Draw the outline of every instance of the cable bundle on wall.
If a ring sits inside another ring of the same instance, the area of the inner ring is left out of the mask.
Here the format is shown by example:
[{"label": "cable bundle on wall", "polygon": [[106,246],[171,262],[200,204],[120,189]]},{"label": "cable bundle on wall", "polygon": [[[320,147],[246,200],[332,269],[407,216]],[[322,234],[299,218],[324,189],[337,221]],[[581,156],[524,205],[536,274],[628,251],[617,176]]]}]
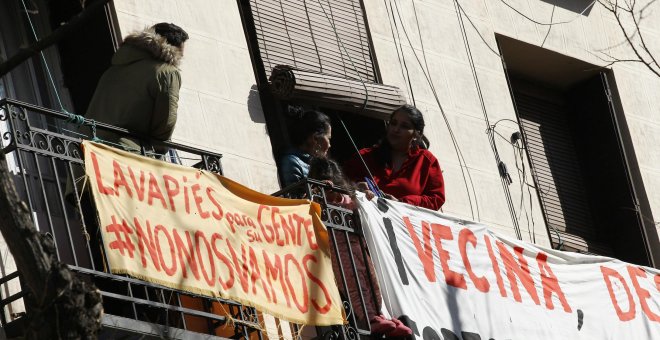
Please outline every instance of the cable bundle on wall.
[{"label": "cable bundle on wall", "polygon": [[506,202],[510,213],[516,237],[522,241],[522,235],[513,200],[509,187],[512,181],[505,164],[500,157],[495,140],[495,135],[491,127],[484,99],[472,53],[469,41],[461,12],[461,7],[458,1],[454,0],[459,23],[469,63],[474,79],[479,101],[487,128],[486,132],[488,136],[488,140],[494,155],[496,164],[499,171]]},{"label": "cable bundle on wall", "polygon": [[[445,111],[441,103],[437,94],[426,58],[426,54],[418,21],[416,7],[412,1],[415,17],[417,32],[420,38],[421,50],[424,64],[414,49],[409,35],[404,25],[401,26],[405,37],[411,47],[411,51],[415,58],[434,97],[446,125],[454,148],[457,156],[470,207],[472,219],[481,220],[477,197],[469,167],[466,162],[459,144]],[[396,42],[394,32],[396,29],[396,36],[399,36],[398,29],[398,25],[392,23],[396,23],[396,16],[402,24],[403,20],[399,11],[397,2],[389,0],[389,11],[391,15],[390,28],[391,26],[393,40]],[[414,95],[407,65],[404,60],[402,67],[402,73],[407,80],[411,96],[414,101]],[[403,55],[403,47],[399,38],[397,51],[401,50]],[[388,8],[388,1],[384,0],[385,7]],[[395,16],[395,8],[397,15]]]}]

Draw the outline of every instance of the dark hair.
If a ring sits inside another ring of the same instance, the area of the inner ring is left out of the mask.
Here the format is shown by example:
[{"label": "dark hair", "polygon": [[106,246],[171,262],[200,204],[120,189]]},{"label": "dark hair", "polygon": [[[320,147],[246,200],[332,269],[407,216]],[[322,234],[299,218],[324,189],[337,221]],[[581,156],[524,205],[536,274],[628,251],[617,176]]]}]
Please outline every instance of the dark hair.
[{"label": "dark hair", "polygon": [[338,163],[326,157],[315,157],[310,160],[310,169],[307,177],[311,179],[321,180],[319,181],[329,180],[333,182],[333,185],[344,188],[349,190],[353,190],[353,187],[347,179]]},{"label": "dark hair", "polygon": [[171,23],[159,23],[152,26],[157,34],[162,36],[166,39],[169,44],[179,48],[189,37],[187,33],[183,29],[176,25]]},{"label": "dark hair", "polygon": [[406,104],[396,109],[390,116],[390,120],[394,115],[395,113],[399,112],[406,113],[408,117],[411,121],[415,130],[416,130],[421,134],[423,134],[425,123],[424,118],[422,112],[413,105]]},{"label": "dark hair", "polygon": [[[421,111],[413,105],[405,104],[392,112],[390,119],[398,112],[405,113],[410,120],[415,130],[419,132],[421,136],[414,146],[424,149],[428,149],[430,142],[423,133],[425,123],[423,115]],[[385,136],[380,141],[378,145],[380,146],[378,153],[379,157],[378,157],[382,164],[388,164],[391,160],[391,146]]]},{"label": "dark hair", "polygon": [[329,129],[331,125],[331,120],[327,115],[321,112],[312,110],[304,112],[301,117],[295,117],[290,129],[290,135],[291,141],[294,146],[302,146],[309,136],[320,136],[326,133]]}]

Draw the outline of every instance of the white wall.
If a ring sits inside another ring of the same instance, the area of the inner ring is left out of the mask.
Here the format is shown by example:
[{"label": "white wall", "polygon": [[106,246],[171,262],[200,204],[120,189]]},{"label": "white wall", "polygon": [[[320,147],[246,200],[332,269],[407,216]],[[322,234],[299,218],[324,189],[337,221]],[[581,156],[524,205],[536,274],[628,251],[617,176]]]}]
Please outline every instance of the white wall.
[{"label": "white wall", "polygon": [[[425,1],[415,1],[417,20],[411,1],[398,1],[396,6],[388,1],[364,1],[377,57],[384,83],[398,86],[407,91],[410,104],[413,94],[417,106],[424,112],[427,123],[426,133],[431,142],[431,150],[439,159],[444,170],[447,200],[444,207],[444,212],[464,218],[480,221],[503,233],[515,235],[511,217],[493,153],[486,132],[488,126],[482,110],[471,69],[468,63],[457,16],[452,1],[433,2]],[[478,37],[473,30],[468,30],[472,51],[475,61],[489,122],[493,124],[501,118],[516,119],[512,103],[508,95],[508,88],[499,58],[482,43],[477,44]],[[531,202],[526,187],[521,194],[513,149],[505,140],[496,137],[497,147],[501,158],[507,165],[514,182],[509,186],[516,211],[520,211],[521,195],[524,195],[523,205],[529,217],[523,211],[519,218],[523,239],[547,245],[548,237],[536,194],[533,190]],[[460,161],[449,134],[448,126],[433,95],[425,74],[429,74],[465,162]],[[507,138],[516,128],[514,123],[502,122],[497,125],[497,131]],[[469,9],[465,9],[477,13],[482,17],[486,16],[485,8],[478,6]],[[487,23],[475,21],[483,34],[489,31]],[[490,29],[487,42],[496,49],[494,35]],[[404,51],[403,56],[397,54],[397,49]],[[410,73],[411,93],[407,78]],[[528,176],[528,184],[533,182]]]},{"label": "white wall", "polygon": [[183,83],[180,95],[178,119],[173,138],[176,142],[224,154],[222,162],[226,176],[260,192],[271,193],[279,189],[276,167],[272,154],[270,140],[267,134],[265,120],[257,92],[253,87],[256,83],[236,0],[188,0],[184,1],[168,0],[114,0],[115,7],[122,36],[158,22],[172,22],[186,30],[190,37],[185,46],[185,55],[181,66]]},{"label": "white wall", "polygon": [[[398,86],[414,97],[428,119],[427,134],[432,143],[431,149],[439,158],[444,169],[448,200],[443,211],[460,217],[482,221],[505,233],[513,234],[512,219],[507,208],[504,192],[485,130],[487,126],[464,45],[454,1],[415,0],[416,20],[412,0],[396,0],[401,18],[394,7],[390,13],[391,0],[364,0],[365,7],[383,82]],[[182,67],[184,84],[181,93],[179,121],[174,136],[175,141],[224,153],[223,164],[227,176],[262,192],[272,192],[278,189],[275,166],[258,97],[253,87],[255,81],[236,1],[232,0],[151,1],[116,0],[115,4],[122,35],[162,20],[177,23],[191,34]],[[474,60],[488,118],[491,124],[501,119],[516,119],[499,56],[490,49],[497,51],[495,33],[501,34],[598,65],[607,65],[599,58],[601,50],[625,59],[630,52],[621,42],[623,37],[611,14],[597,4],[583,15],[552,4],[563,0],[505,0],[508,4],[540,23],[571,21],[551,26],[533,23],[499,1],[461,0],[461,4],[485,41],[485,44],[467,20],[465,25]],[[638,63],[619,63],[612,66],[655,220],[660,219],[660,125],[660,80]],[[514,180],[510,188],[524,239],[547,245],[547,233],[536,194],[531,187],[531,201],[526,185],[521,192],[512,146],[498,136],[497,147]],[[660,57],[660,5],[654,4],[642,24],[647,43],[655,44],[656,55]],[[459,144],[472,180],[464,177],[445,122],[424,74],[427,65],[440,102]],[[496,130],[507,138],[516,128],[514,123],[502,121]],[[403,62],[404,57],[412,88],[409,84]],[[412,48],[403,31],[404,27],[412,43]],[[520,210],[521,194],[525,210]],[[403,50],[403,57],[397,54],[398,48]],[[424,46],[422,52],[419,30]]]},{"label": "white wall", "polygon": [[[480,214],[479,220],[513,236],[513,225],[507,207],[494,156],[485,133],[487,127],[466,51],[454,1],[408,0],[373,0],[364,0],[365,6],[383,81],[410,91],[402,56],[396,50],[403,50],[415,100],[428,119],[428,135],[432,143],[431,149],[441,161],[447,185],[446,212],[465,218],[473,218],[458,159],[450,140],[446,124],[423,73],[425,53],[430,75],[474,181]],[[584,15],[553,5],[571,1],[553,0],[504,0],[508,4],[539,23],[571,21],[553,26],[537,24],[517,13],[500,1],[460,0],[461,4],[485,41],[481,39],[468,20],[463,18],[490,124],[502,118],[516,119],[503,68],[498,55],[495,34],[504,35],[598,65],[606,65],[599,51],[603,50],[624,59],[631,53],[625,46],[618,46],[624,38],[611,14],[597,4]],[[652,74],[638,63],[616,63],[613,68],[649,200],[656,220],[660,219],[660,84],[660,78]],[[519,222],[525,239],[529,239],[528,228],[534,230],[537,243],[547,244],[548,240],[536,193],[532,192],[532,208],[525,188],[521,194],[511,146],[504,139],[496,138],[501,158],[507,165],[515,184],[509,186],[518,212],[521,195],[535,223],[527,222],[524,211]],[[655,4],[642,23],[646,41],[655,44],[655,55],[660,58],[660,4]],[[496,129],[507,138],[516,128],[515,124],[504,121]],[[405,38],[404,26],[413,45]],[[421,65],[416,59],[414,53],[421,59]],[[424,47],[422,51],[419,31]]]}]

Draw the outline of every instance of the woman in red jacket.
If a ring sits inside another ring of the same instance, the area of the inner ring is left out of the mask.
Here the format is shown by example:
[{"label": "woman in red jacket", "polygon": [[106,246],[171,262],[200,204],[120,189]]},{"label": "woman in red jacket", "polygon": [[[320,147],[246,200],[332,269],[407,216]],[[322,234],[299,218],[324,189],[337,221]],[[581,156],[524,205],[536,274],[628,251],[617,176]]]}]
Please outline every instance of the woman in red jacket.
[{"label": "woman in red jacket", "polygon": [[[444,182],[442,172],[438,161],[432,153],[427,150],[428,142],[423,134],[425,125],[422,113],[415,107],[411,105],[404,105],[395,111],[390,117],[385,136],[378,145],[360,150],[360,154],[364,160],[378,188],[386,198],[437,211],[445,203]],[[348,177],[357,183],[360,189],[367,192],[367,196],[371,197],[374,193],[368,188],[365,178],[369,178],[369,173],[358,156],[348,161],[345,167]]]}]

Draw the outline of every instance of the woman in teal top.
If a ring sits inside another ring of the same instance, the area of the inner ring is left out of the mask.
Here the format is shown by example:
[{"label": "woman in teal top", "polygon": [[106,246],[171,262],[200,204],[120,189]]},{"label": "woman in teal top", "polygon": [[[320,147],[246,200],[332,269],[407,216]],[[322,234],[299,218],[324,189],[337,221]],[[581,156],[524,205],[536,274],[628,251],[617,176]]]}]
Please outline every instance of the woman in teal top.
[{"label": "woman in teal top", "polygon": [[283,188],[299,181],[307,177],[309,170],[309,163],[312,157],[326,157],[330,147],[331,129],[331,119],[325,114],[318,111],[306,111],[293,125],[290,129],[291,136],[290,137],[293,147],[283,154],[280,159],[279,166],[279,177]]}]

